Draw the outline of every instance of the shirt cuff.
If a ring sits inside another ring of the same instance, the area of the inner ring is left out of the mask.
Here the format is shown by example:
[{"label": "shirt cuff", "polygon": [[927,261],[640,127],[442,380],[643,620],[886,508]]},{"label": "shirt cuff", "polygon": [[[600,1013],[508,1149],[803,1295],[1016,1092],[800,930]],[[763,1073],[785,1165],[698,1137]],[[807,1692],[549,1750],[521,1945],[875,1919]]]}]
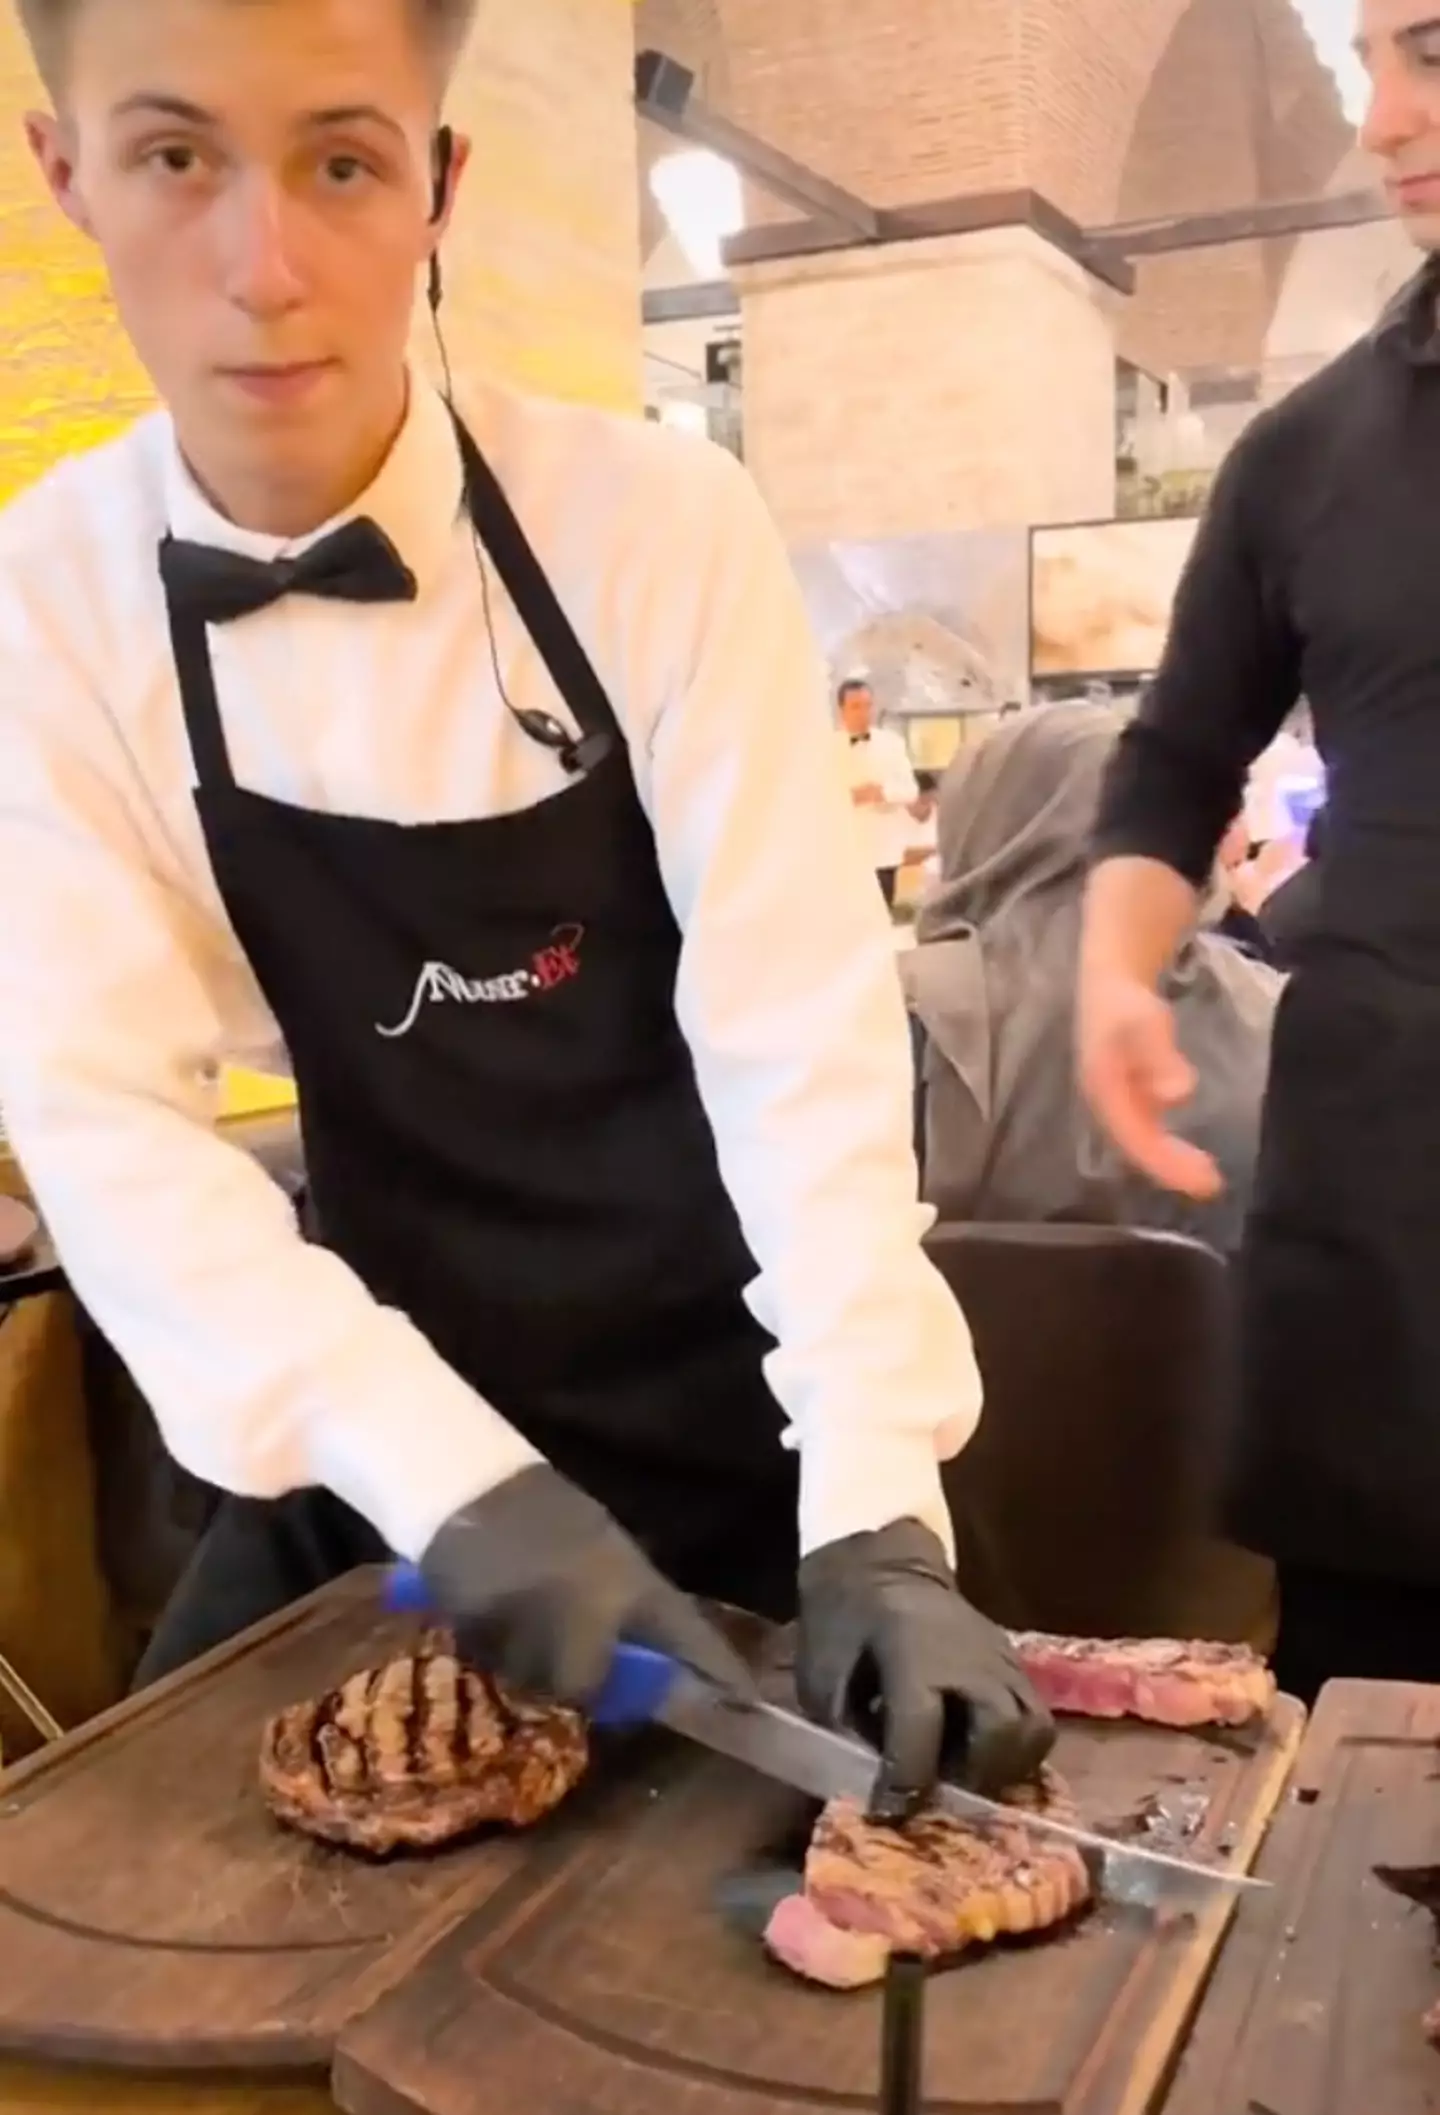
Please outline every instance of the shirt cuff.
[{"label": "shirt cuff", "polygon": [[955,1452],[938,1437],[926,1438],[910,1434],[875,1434],[859,1444],[851,1436],[839,1442],[832,1436],[809,1438],[802,1447],[800,1471],[800,1541],[802,1557],[837,1540],[887,1527],[900,1519],[917,1519],[938,1536],[952,1565],[955,1560],[954,1528],[940,1476],[940,1455]]},{"label": "shirt cuff", "polygon": [[367,1370],[348,1391],[331,1369],[327,1411],[308,1420],[309,1458],[313,1478],[365,1517],[399,1558],[418,1562],[441,1526],[457,1511],[543,1458],[496,1410],[447,1367],[440,1367],[417,1403],[408,1338],[412,1325],[392,1314],[397,1386],[389,1390],[372,1340]]}]

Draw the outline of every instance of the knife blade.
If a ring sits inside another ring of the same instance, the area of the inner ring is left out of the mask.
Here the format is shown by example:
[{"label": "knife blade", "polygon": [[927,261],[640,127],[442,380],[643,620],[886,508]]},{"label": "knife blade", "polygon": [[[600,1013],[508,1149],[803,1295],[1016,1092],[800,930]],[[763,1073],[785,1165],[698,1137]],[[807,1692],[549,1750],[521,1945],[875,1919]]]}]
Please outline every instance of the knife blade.
[{"label": "knife blade", "polygon": [[[826,1729],[773,1702],[733,1703],[685,1669],[679,1668],[646,1716],[680,1736],[822,1801],[844,1797],[868,1806],[879,1766],[875,1751],[856,1736]],[[1028,1833],[1060,1840],[1080,1850],[1105,1896],[1154,1907],[1221,1892],[1239,1895],[1266,1891],[1271,1883],[1229,1867],[1204,1864],[1099,1833],[1074,1824],[996,1801],[944,1780],[935,1787],[932,1804],[958,1821],[1022,1823]],[[617,1669],[612,1669],[610,1712],[620,1685]],[[622,1658],[640,1650],[622,1646]]]},{"label": "knife blade", "polygon": [[[875,1751],[856,1735],[827,1729],[770,1700],[730,1700],[684,1666],[652,1650],[627,1642],[618,1647],[605,1683],[586,1711],[594,1725],[617,1727],[653,1722],[686,1739],[823,1802],[847,1796],[869,1806],[879,1766]],[[1203,1864],[987,1798],[944,1780],[935,1788],[933,1803],[957,1821],[1023,1823],[1029,1832],[1065,1842],[1082,1852],[1098,1888],[1108,1899],[1147,1907],[1182,1906],[1187,1898],[1210,1900],[1217,1894],[1264,1894],[1272,1884],[1236,1868]],[[419,1610],[428,1606],[422,1580],[411,1566],[392,1568],[385,1595],[391,1608]]]}]

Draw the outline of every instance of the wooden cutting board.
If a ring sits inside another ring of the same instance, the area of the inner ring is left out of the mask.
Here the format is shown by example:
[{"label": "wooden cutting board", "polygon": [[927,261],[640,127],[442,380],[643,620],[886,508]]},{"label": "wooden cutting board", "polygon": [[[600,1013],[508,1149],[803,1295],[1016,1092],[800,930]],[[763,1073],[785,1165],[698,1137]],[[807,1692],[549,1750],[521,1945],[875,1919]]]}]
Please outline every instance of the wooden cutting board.
[{"label": "wooden cutting board", "polygon": [[405,1647],[414,1626],[382,1613],[377,1573],[357,1574],[98,1720],[0,1778],[0,2054],[75,2063],[178,2069],[323,2070],[342,2022],[376,1995],[450,1923],[515,1878],[544,1835],[495,1838],[430,1861],[369,1865],[280,1829],[259,1801],[256,1772],[261,1725],[271,1713]]},{"label": "wooden cutting board", "polygon": [[[349,2115],[510,2115],[523,2105],[554,2115],[756,2115],[757,2110],[873,2108],[878,2085],[879,1999],[874,1992],[840,1995],[807,1987],[766,1961],[760,1945],[717,1915],[713,1899],[727,1878],[802,1838],[807,1814],[789,1794],[723,1762],[673,1755],[647,1786],[627,1788],[592,1811],[582,1841],[555,1835],[538,1860],[438,1942],[423,1963],[342,2034],[331,2090]],[[1149,2115],[1183,2036],[1201,1983],[1230,1916],[1230,1898],[1217,1897],[1205,1914],[1160,1925],[1142,1912],[1103,1908],[1059,1940],[997,1951],[932,1979],[927,2012],[927,2109],[947,2115]],[[1056,1757],[1089,1818],[1115,1825],[1153,1794],[1174,1804],[1195,1793],[1207,1803],[1197,1854],[1225,1842],[1248,1865],[1294,1760],[1303,1720],[1299,1707],[1283,1702],[1250,1746],[1132,1726],[1067,1726]]]},{"label": "wooden cutting board", "polygon": [[1323,1691],[1259,1868],[1276,1886],[1241,1912],[1201,2011],[1164,2115],[1436,2115],[1440,2108],[1440,2054],[1421,2035],[1421,2015],[1440,1995],[1431,1919],[1386,1889],[1372,1875],[1375,1864],[1440,1864],[1440,1687],[1337,1681]]}]

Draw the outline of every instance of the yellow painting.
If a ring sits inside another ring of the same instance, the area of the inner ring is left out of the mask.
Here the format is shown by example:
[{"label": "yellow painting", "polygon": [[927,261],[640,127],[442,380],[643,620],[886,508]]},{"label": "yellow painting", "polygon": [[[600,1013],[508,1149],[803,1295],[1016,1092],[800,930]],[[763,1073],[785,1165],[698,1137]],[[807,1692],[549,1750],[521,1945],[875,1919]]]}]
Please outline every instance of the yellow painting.
[{"label": "yellow painting", "polygon": [[0,364],[0,502],[12,496],[62,455],[98,443],[126,425],[152,401],[147,378],[130,350],[109,303],[104,275],[92,249],[69,229],[45,193],[23,138],[22,114],[42,99],[13,6],[0,10],[0,311],[5,317],[6,357]]}]

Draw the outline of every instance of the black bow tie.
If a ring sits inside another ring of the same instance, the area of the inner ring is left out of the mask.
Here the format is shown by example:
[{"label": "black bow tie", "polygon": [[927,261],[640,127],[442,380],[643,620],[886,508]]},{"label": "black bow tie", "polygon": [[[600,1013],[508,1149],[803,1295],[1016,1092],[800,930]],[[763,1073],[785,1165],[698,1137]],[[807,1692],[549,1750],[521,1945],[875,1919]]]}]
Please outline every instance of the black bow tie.
[{"label": "black bow tie", "polygon": [[861,734],[855,734],[850,736],[850,745],[854,746],[867,743],[871,738],[868,732]]},{"label": "black bow tie", "polygon": [[294,558],[261,561],[217,547],[166,537],[159,550],[162,579],[179,606],[211,623],[223,623],[258,611],[293,593],[366,603],[412,601],[417,595],[417,581],[384,531],[373,520],[358,518],[347,522]]}]

